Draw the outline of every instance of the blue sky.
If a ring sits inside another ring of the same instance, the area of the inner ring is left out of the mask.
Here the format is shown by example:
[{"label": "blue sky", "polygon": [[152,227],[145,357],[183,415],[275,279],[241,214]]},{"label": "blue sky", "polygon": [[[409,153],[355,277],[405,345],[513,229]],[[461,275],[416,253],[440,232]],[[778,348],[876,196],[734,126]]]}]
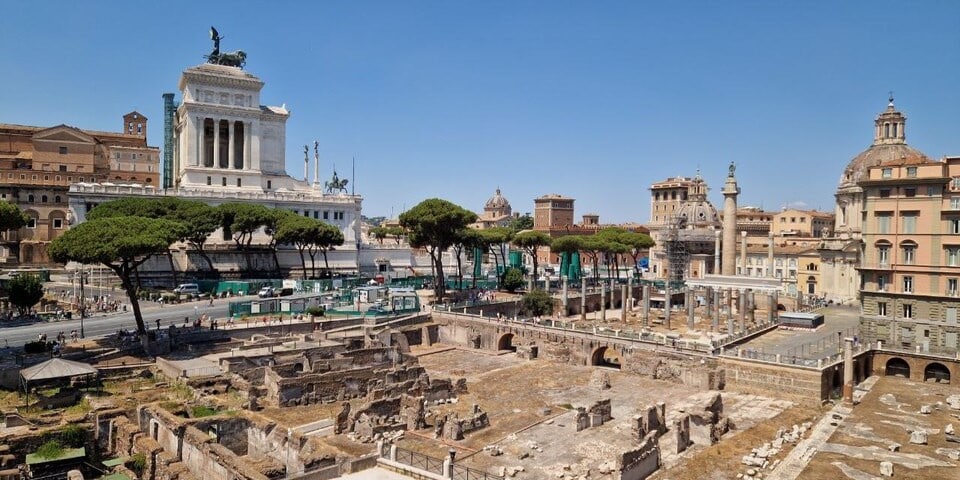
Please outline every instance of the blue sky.
[{"label": "blue sky", "polygon": [[960,153],[960,1],[830,1],[574,2],[558,1],[390,1],[260,2],[236,0],[228,2],[9,2],[0,23],[0,122],[36,125],[67,124],[89,129],[118,130],[124,113],[136,109],[150,118],[149,142],[162,145],[162,92],[175,91],[181,70],[201,62],[211,46],[207,29],[214,24],[223,36],[222,51],[246,50],[248,70],[265,81],[262,103],[287,106],[293,113],[287,125],[288,172],[302,177],[302,145],[320,140],[322,177],[329,178],[334,162],[340,174],[349,176],[351,157],[356,157],[356,187],[368,216],[395,215],[428,197],[442,197],[478,212],[498,185],[517,211],[531,212],[536,195],[558,193],[576,198],[576,214],[599,212],[602,222],[645,221],[649,218],[649,183],[701,169],[716,203],[728,162],[737,161],[742,203],[776,210],[786,203],[832,209],[834,191],[845,164],[872,141],[872,120],[886,105],[887,91],[894,90],[897,106],[908,116],[907,142],[934,158]]}]

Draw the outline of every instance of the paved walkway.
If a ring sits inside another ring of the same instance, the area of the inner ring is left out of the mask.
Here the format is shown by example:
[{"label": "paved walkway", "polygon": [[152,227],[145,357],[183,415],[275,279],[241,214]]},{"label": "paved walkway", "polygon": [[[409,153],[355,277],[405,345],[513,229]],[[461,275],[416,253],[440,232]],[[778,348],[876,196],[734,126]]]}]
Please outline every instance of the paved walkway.
[{"label": "paved walkway", "polygon": [[374,467],[376,468],[369,469],[339,477],[337,477],[343,480],[410,480],[411,477],[401,475],[379,467]]}]

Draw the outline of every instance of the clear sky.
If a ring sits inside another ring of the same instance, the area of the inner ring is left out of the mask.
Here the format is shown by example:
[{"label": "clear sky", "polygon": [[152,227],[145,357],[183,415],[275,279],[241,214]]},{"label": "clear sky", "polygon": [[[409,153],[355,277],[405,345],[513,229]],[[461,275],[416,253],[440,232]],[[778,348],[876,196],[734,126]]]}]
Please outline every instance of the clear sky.
[{"label": "clear sky", "polygon": [[834,189],[847,162],[872,142],[873,118],[886,106],[888,91],[894,90],[897,107],[908,116],[907,142],[934,158],[960,153],[960,2],[956,1],[582,1],[235,1],[226,2],[5,1],[0,24],[0,122],[47,126],[63,123],[87,129],[118,131],[122,114],[135,109],[150,118],[149,144],[162,145],[162,92],[175,92],[181,70],[200,63],[210,50],[209,27],[215,25],[223,37],[222,51],[246,50],[247,70],[265,80],[262,103],[286,106],[293,112],[287,124],[287,167],[292,176],[302,177],[302,146],[319,139],[323,179],[330,178],[334,162],[340,175],[349,177],[351,158],[356,157],[356,187],[368,216],[394,215],[434,195],[479,212],[498,185],[517,212],[532,212],[534,197],[553,192],[576,198],[576,215],[599,212],[602,222],[648,221],[650,183],[672,176],[693,176],[700,167],[716,204],[728,162],[736,161],[742,203],[776,210],[785,204],[832,209]]}]

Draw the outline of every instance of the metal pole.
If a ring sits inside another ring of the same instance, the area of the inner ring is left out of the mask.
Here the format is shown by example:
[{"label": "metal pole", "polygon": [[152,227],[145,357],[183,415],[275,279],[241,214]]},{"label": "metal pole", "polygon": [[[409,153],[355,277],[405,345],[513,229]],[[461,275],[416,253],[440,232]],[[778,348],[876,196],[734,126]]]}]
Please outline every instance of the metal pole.
[{"label": "metal pole", "polygon": [[80,272],[80,277],[79,281],[81,294],[80,297],[80,334],[81,338],[85,338],[84,320],[85,314],[85,297],[84,290],[85,292],[84,281],[84,274],[83,265],[81,265]]}]

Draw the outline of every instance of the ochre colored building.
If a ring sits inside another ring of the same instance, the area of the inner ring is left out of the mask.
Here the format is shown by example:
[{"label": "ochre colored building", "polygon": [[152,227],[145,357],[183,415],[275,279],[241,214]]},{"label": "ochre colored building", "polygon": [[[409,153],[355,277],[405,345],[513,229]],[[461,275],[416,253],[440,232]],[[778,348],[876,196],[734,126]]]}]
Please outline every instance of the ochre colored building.
[{"label": "ochre colored building", "polygon": [[1,256],[7,264],[44,265],[49,263],[46,253],[47,244],[67,229],[73,220],[69,213],[67,192],[71,184],[101,182],[159,185],[159,148],[147,146],[146,128],[148,120],[136,111],[123,116],[124,124],[122,132],[105,132],[80,129],[65,125],[46,127],[0,124],[0,200],[16,203],[30,218],[30,224],[16,232],[5,232]]}]

